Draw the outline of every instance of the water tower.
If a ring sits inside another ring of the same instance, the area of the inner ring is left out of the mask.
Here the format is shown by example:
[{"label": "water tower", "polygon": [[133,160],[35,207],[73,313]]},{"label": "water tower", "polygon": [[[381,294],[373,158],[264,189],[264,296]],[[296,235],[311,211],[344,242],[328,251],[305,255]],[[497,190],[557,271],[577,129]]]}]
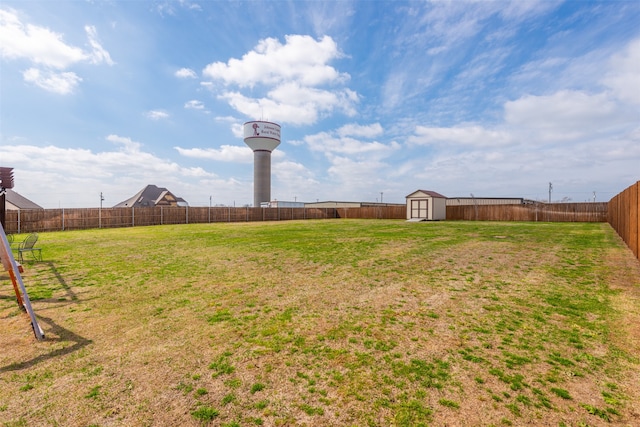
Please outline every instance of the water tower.
[{"label": "water tower", "polygon": [[280,125],[274,123],[262,121],[251,121],[244,123],[244,142],[254,151],[254,207],[260,207],[263,202],[270,202],[271,172],[271,153],[280,143]]}]

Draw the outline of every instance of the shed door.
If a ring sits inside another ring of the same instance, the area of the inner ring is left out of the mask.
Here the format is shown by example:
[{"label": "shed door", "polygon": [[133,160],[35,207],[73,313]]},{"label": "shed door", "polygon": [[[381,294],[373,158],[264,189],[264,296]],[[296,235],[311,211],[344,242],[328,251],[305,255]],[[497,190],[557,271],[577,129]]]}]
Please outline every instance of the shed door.
[{"label": "shed door", "polygon": [[411,200],[411,218],[424,218],[428,219],[428,199],[419,199],[415,200]]}]

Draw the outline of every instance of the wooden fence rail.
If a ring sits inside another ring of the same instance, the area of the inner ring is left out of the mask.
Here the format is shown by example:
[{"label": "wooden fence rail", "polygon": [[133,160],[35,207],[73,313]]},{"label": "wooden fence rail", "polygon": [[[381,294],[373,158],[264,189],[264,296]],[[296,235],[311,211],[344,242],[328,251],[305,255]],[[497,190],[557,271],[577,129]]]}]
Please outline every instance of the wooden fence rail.
[{"label": "wooden fence rail", "polygon": [[607,222],[608,202],[602,202],[598,203],[556,203],[552,204],[542,203],[537,203],[525,205],[480,205],[446,206],[446,220],[509,221],[529,221],[552,222]]},{"label": "wooden fence rail", "polygon": [[271,221],[340,218],[405,219],[405,206],[395,206],[366,207],[358,208],[262,208],[240,207],[167,207],[122,208],[33,209],[13,210],[6,211],[6,233],[22,233],[73,230],[96,228],[109,228],[174,224],[226,222]]},{"label": "wooden fence rail", "polygon": [[640,261],[640,180],[614,197],[609,201],[608,212],[609,210],[608,221],[625,242]]}]

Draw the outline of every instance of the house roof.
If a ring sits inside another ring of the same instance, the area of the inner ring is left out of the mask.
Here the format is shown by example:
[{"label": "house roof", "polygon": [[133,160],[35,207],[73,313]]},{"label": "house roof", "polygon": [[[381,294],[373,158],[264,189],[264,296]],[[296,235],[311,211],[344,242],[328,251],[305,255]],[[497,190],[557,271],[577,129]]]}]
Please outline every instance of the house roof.
[{"label": "house roof", "polygon": [[158,187],[154,185],[147,185],[147,186],[130,198],[113,206],[116,207],[152,207],[160,205],[179,205],[183,206],[188,203],[183,199],[174,195],[168,190],[166,188]]},{"label": "house roof", "polygon": [[414,195],[419,192],[423,193],[430,196],[434,198],[442,198],[446,199],[446,196],[442,195],[441,194],[434,191],[426,190],[417,190],[412,193],[406,196],[406,198],[410,197]]},{"label": "house roof", "polygon": [[5,200],[19,209],[44,209],[44,208],[35,203],[28,199],[11,189],[6,189],[6,196]]}]

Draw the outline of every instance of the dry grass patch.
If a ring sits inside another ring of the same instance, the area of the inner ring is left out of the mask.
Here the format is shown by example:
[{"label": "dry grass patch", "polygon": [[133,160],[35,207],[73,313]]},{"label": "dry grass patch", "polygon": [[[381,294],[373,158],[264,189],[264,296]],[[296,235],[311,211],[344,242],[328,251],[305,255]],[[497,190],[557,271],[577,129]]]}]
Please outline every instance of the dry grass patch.
[{"label": "dry grass patch", "polygon": [[339,220],[248,224],[204,224],[42,234],[46,262],[27,266],[25,279],[48,340],[37,343],[12,298],[9,282],[0,291],[0,347],[0,421],[7,425],[275,425],[581,425],[633,425],[640,420],[637,412],[639,360],[632,346],[639,330],[617,325],[636,319],[640,310],[640,271],[607,224],[471,223],[406,223],[402,221]]}]

